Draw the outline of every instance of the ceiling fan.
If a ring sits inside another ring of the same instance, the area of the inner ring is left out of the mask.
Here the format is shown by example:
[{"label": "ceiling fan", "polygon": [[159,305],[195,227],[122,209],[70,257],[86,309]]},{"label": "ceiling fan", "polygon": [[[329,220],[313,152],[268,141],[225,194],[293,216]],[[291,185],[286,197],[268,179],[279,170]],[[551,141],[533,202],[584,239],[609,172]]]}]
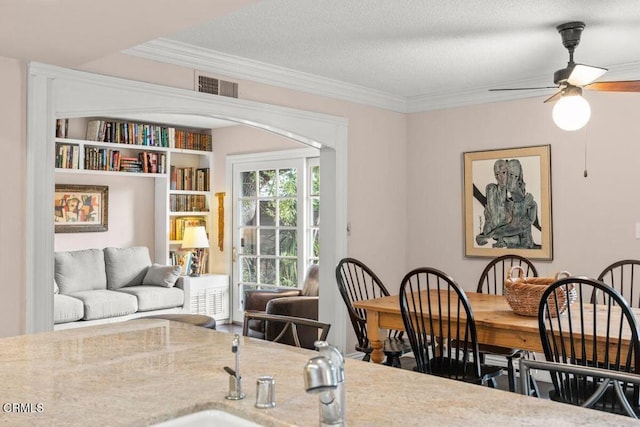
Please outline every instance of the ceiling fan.
[{"label": "ceiling fan", "polygon": [[613,81],[597,82],[595,81],[607,72],[606,68],[598,67],[575,63],[573,57],[575,49],[578,45],[585,26],[583,22],[576,21],[562,24],[556,27],[561,36],[563,45],[569,51],[569,62],[565,68],[558,70],[554,73],[554,86],[532,88],[490,89],[491,91],[510,90],[525,90],[551,88],[558,88],[557,92],[543,102],[556,102],[553,111],[553,120],[563,130],[577,130],[583,127],[588,121],[591,113],[589,104],[582,96],[582,89],[590,90],[626,92],[640,92],[640,80],[628,81]]}]

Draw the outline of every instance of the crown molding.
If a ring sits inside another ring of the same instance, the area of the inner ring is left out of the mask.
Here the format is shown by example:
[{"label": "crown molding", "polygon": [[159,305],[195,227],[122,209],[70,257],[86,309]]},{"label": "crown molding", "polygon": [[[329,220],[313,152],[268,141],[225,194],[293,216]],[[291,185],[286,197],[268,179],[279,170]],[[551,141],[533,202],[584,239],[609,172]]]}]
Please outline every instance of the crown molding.
[{"label": "crown molding", "polygon": [[400,96],[306,73],[243,58],[166,39],[157,39],[123,51],[126,54],[192,68],[221,75],[234,77],[333,98],[400,112],[405,112],[406,100],[405,96]]},{"label": "crown molding", "polygon": [[[453,91],[446,91],[406,97],[322,77],[227,54],[171,40],[161,38],[123,51],[125,54],[191,68],[215,74],[248,80],[275,86],[352,102],[402,113],[412,113],[536,97],[549,96],[554,93],[554,89],[547,89],[515,91],[489,91],[490,87],[470,88]],[[606,80],[635,80],[640,72],[640,61],[610,66]],[[543,87],[549,85],[550,76],[546,75],[534,78],[517,80],[499,84],[493,87]]]}]

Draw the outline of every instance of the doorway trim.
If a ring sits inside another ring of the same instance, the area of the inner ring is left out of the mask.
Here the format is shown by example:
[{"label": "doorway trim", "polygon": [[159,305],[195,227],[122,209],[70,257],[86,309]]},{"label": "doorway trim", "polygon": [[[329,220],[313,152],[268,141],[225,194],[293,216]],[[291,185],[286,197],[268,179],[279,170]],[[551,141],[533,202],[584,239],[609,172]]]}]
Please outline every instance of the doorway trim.
[{"label": "doorway trim", "polygon": [[[137,114],[156,115],[159,119],[165,115],[223,119],[269,131],[320,149],[320,160],[323,170],[321,215],[323,222],[320,232],[320,242],[322,263],[320,273],[331,284],[334,273],[333,268],[347,253],[346,225],[347,221],[347,137],[348,121],[344,118],[234,98],[218,97],[182,89],[79,71],[33,62],[28,66],[27,112],[27,199],[26,290],[26,333],[35,333],[53,329],[54,229],[53,215],[46,214],[52,210],[55,177],[53,160],[56,118],[66,118],[100,116],[133,116]],[[333,325],[329,339],[340,348],[345,350],[347,317],[336,286],[325,286],[320,289],[319,319]],[[225,255],[230,262],[230,250]]]}]

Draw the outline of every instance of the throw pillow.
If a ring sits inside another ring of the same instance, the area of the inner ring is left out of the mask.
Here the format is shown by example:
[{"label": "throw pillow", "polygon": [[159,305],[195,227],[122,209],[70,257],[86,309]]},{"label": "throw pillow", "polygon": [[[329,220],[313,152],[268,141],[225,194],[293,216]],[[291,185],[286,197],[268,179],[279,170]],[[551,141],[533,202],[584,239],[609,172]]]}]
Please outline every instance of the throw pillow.
[{"label": "throw pillow", "polygon": [[302,292],[302,296],[319,296],[319,265],[315,264],[309,267],[307,271]]},{"label": "throw pillow", "polygon": [[157,264],[153,264],[148,270],[142,282],[143,285],[150,285],[168,287],[166,288],[173,287],[180,276],[181,270],[180,266],[168,266]]},{"label": "throw pillow", "polygon": [[104,260],[106,271],[108,289],[115,290],[127,286],[141,285],[149,266],[153,264],[152,263],[147,246],[120,248],[108,247],[104,249]]}]

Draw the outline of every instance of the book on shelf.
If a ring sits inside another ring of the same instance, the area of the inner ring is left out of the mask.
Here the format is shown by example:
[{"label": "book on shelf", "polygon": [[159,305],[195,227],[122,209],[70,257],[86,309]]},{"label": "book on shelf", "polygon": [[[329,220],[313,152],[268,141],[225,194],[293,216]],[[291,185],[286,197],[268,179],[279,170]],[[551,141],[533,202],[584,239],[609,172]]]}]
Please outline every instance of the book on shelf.
[{"label": "book on shelf", "polygon": [[70,119],[67,118],[63,119],[56,119],[56,137],[61,138],[68,138],[68,132],[69,120]]},{"label": "book on shelf", "polygon": [[79,169],[79,149],[80,149],[78,145],[64,144],[56,144],[56,156],[55,167],[65,169]]},{"label": "book on shelf", "polygon": [[204,217],[198,216],[183,216],[179,217],[175,217],[171,218],[170,223],[170,240],[178,241],[183,239],[184,234],[184,230],[186,227],[199,226],[203,226],[207,227],[206,221]]},{"label": "book on shelf", "polygon": [[206,199],[206,195],[178,194],[170,194],[170,208],[171,212],[208,212],[208,208]]},{"label": "book on shelf", "polygon": [[200,168],[188,167],[182,168],[171,166],[170,171],[170,190],[205,191],[209,191],[210,173],[210,168]]}]

